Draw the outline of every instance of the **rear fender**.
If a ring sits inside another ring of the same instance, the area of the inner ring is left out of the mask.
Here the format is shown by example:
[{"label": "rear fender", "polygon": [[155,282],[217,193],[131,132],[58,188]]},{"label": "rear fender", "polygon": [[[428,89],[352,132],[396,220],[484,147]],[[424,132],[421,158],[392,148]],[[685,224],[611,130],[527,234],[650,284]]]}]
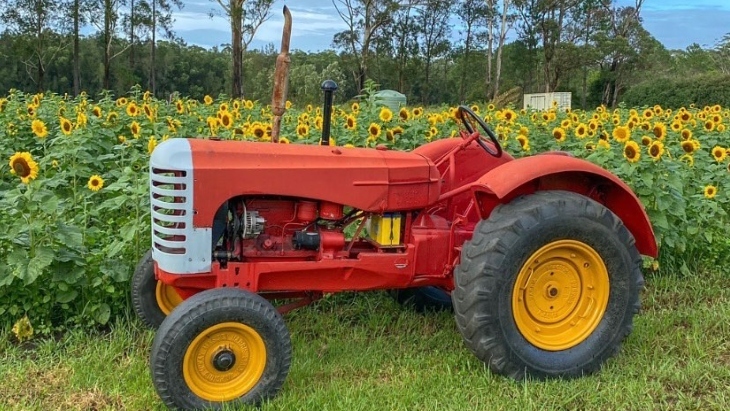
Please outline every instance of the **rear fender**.
[{"label": "rear fender", "polygon": [[637,249],[642,254],[656,258],[658,254],[657,244],[650,221],[639,200],[629,187],[615,175],[587,161],[567,156],[551,155],[547,154],[528,157],[505,163],[485,174],[472,185],[472,190],[479,209],[480,217],[485,220],[497,205],[507,203],[516,197],[544,190],[562,190],[575,192],[593,199],[607,207],[620,218],[636,240]]}]

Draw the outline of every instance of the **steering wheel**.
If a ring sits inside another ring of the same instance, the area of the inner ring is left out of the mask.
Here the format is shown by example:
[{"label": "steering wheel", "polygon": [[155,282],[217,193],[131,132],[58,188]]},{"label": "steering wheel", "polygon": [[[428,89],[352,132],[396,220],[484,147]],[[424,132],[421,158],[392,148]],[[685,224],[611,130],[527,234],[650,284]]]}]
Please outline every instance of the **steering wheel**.
[{"label": "steering wheel", "polygon": [[475,131],[472,121],[473,119],[484,130],[489,139],[494,144],[494,149],[490,148],[490,146],[486,144],[484,139],[479,135],[476,139],[477,143],[489,154],[495,157],[501,157],[503,152],[502,148],[497,137],[494,133],[488,126],[484,120],[467,106],[461,105],[458,108],[458,114],[466,129],[472,135]]}]

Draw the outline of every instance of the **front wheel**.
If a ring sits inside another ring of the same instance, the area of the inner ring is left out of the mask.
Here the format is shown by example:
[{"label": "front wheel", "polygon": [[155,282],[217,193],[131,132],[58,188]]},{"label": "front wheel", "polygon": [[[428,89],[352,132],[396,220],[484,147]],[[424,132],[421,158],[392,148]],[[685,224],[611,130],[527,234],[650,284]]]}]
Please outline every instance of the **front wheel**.
[{"label": "front wheel", "polygon": [[260,296],[240,289],[219,288],[204,291],[186,300],[164,320],[153,341],[150,363],[153,382],[160,397],[167,406],[174,409],[219,409],[225,407],[235,408],[244,405],[258,405],[263,401],[276,395],[281,388],[288,373],[291,362],[292,350],[289,333],[282,317],[270,303]]},{"label": "front wheel", "polygon": [[160,281],[156,280],[154,272],[154,262],[152,258],[152,252],[150,249],[140,260],[137,265],[131,283],[131,300],[134,311],[144,324],[153,329],[157,329],[165,318],[176,306],[180,304],[183,300],[174,288]]},{"label": "front wheel", "polygon": [[473,238],[464,245],[460,264],[455,271],[455,289],[452,296],[458,327],[468,347],[496,373],[519,379],[529,376],[540,378],[551,377],[577,377],[597,371],[606,360],[617,353],[623,340],[632,330],[633,318],[639,309],[639,294],[643,285],[640,256],[635,246],[633,237],[615,214],[595,201],[574,193],[558,191],[546,191],[523,197],[495,209],[490,217],[477,225]]}]

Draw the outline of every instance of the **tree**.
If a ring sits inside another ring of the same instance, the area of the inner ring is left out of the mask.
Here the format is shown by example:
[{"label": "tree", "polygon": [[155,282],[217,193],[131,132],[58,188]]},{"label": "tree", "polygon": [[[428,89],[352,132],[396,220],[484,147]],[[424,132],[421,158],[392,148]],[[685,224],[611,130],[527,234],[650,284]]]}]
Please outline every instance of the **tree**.
[{"label": "tree", "polygon": [[347,26],[346,30],[336,34],[333,39],[334,46],[345,50],[357,59],[357,68],[354,73],[355,82],[360,90],[364,89],[368,70],[368,64],[372,44],[382,30],[391,20],[392,14],[398,10],[400,3],[394,0],[333,0],[333,4],[341,18]]},{"label": "tree", "polygon": [[103,88],[107,90],[111,90],[111,62],[129,48],[129,44],[125,45],[119,45],[119,50],[115,52],[115,43],[119,44],[117,34],[119,21],[122,16],[120,11],[126,4],[126,0],[104,0],[94,4],[90,11],[90,19],[101,33],[104,47],[103,60]]},{"label": "tree", "polygon": [[510,5],[510,0],[503,0],[502,7],[500,28],[498,40],[498,44],[495,73],[494,84],[494,91],[493,98],[496,99],[499,94],[502,64],[502,53],[507,32],[511,25],[512,18],[508,17]]},{"label": "tree", "polygon": [[418,9],[417,20],[420,31],[420,50],[424,60],[424,77],[422,100],[424,104],[431,104],[431,65],[434,59],[442,55],[449,50],[450,45],[448,38],[450,31],[448,19],[451,11],[451,0],[428,0],[424,5]]},{"label": "tree", "polygon": [[231,93],[233,98],[242,98],[244,95],[243,84],[243,56],[254,37],[258,29],[270,16],[270,11],[274,0],[214,0],[219,4],[230,21],[231,29],[232,69],[232,91]]},{"label": "tree", "polygon": [[49,0],[6,0],[5,5],[0,7],[0,15],[10,31],[19,35],[29,35],[32,39],[28,47],[29,55],[24,56],[23,62],[29,75],[35,84],[38,91],[44,91],[46,65],[50,63],[65,46],[65,44],[52,44],[47,37],[54,34],[53,29],[62,29],[65,22],[60,11],[62,3]]},{"label": "tree", "polygon": [[176,6],[179,11],[183,6],[182,0],[143,0],[142,5],[149,14],[149,18],[145,20],[145,24],[148,26],[150,34],[150,56],[148,80],[148,87],[152,94],[156,95],[156,50],[157,34],[160,29],[167,40],[175,38],[172,28],[173,19],[172,18],[172,8]]},{"label": "tree", "polygon": [[479,46],[479,42],[484,36],[484,31],[490,10],[488,6],[491,0],[462,0],[456,6],[456,12],[462,24],[464,39],[464,50],[461,65],[461,76],[459,82],[459,101],[464,102],[466,95],[466,81],[469,76],[470,66],[470,58],[472,49]]}]

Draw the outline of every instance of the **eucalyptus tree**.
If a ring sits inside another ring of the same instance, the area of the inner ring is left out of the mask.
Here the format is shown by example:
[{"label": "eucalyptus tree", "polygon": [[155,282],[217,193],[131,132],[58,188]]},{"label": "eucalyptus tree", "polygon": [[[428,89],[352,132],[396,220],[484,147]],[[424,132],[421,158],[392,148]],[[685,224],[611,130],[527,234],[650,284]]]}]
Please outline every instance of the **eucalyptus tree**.
[{"label": "eucalyptus tree", "polygon": [[466,91],[467,79],[471,77],[470,73],[471,69],[470,64],[471,56],[473,49],[478,48],[482,44],[486,34],[485,30],[489,16],[491,11],[489,7],[490,0],[461,0],[455,7],[455,12],[459,19],[463,37],[463,55],[461,59],[461,73],[459,81],[459,101],[462,102],[466,99]]},{"label": "eucalyptus tree", "polygon": [[140,4],[145,16],[140,23],[145,26],[148,32],[150,48],[149,53],[148,88],[155,96],[157,91],[156,76],[156,67],[157,35],[159,31],[165,39],[170,40],[174,39],[175,35],[172,29],[172,25],[174,21],[172,14],[173,8],[180,10],[184,5],[181,0],[142,0]]},{"label": "eucalyptus tree", "polygon": [[67,21],[61,10],[66,4],[51,0],[6,0],[0,4],[0,16],[7,30],[12,33],[18,35],[18,39],[29,39],[28,45],[19,49],[26,51],[20,57],[28,75],[39,91],[43,91],[45,78],[46,66],[68,45],[64,42],[59,43],[56,30],[63,32]]},{"label": "eucalyptus tree", "polygon": [[334,47],[344,50],[356,59],[356,67],[353,71],[354,80],[360,90],[364,89],[372,47],[375,41],[392,21],[393,14],[398,11],[402,3],[408,2],[403,0],[332,0],[334,6],[347,28],[336,34],[333,39]]},{"label": "eucalyptus tree", "polygon": [[452,5],[451,0],[427,0],[423,5],[418,8],[417,15],[417,20],[419,28],[420,50],[424,66],[424,81],[422,86],[423,92],[421,97],[424,104],[430,104],[432,99],[432,87],[431,82],[432,64],[435,59],[444,55],[450,48],[450,24],[449,20]]},{"label": "eucalyptus tree", "polygon": [[244,95],[243,84],[243,57],[260,26],[271,16],[271,8],[274,0],[210,0],[217,2],[230,23],[231,29],[232,73],[232,89],[231,94],[233,98],[242,98]]}]

